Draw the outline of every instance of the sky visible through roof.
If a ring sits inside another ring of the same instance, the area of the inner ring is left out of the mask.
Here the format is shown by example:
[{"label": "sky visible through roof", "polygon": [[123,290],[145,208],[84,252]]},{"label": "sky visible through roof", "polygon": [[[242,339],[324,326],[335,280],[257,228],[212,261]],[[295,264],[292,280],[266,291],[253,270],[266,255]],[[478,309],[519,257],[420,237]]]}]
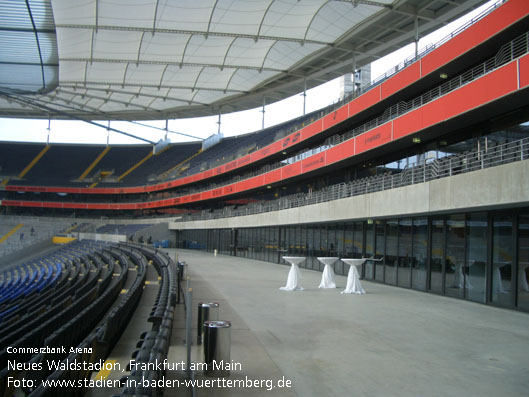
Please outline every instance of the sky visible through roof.
[{"label": "sky visible through roof", "polygon": [[[78,121],[13,119],[0,118],[0,141],[33,142],[66,143],[101,144],[145,144],[145,142],[102,128]],[[178,132],[204,139],[219,131],[218,116],[182,119],[168,120],[169,138],[172,142],[185,142],[195,140],[172,132]],[[260,130],[263,122],[262,107],[244,111],[221,115],[220,132],[225,136],[232,136]],[[264,120],[265,129],[303,115],[303,94],[298,94],[265,107]],[[339,78],[307,91],[306,102],[306,114],[338,101],[340,93]],[[165,137],[166,120],[140,122],[160,129],[155,129],[128,122],[111,122],[110,127],[156,142]],[[493,0],[476,9],[465,16],[420,39],[419,48],[436,43],[467,22],[493,4]],[[375,79],[414,53],[416,46],[412,43],[386,56],[371,64],[371,78]],[[100,124],[108,125],[107,121],[101,121]]]}]

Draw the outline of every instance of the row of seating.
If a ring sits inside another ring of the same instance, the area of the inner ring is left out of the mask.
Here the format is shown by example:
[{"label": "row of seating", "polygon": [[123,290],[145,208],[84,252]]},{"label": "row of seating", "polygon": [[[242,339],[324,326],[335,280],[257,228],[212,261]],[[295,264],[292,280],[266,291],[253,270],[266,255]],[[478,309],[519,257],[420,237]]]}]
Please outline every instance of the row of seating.
[{"label": "row of seating", "polygon": [[[108,264],[104,264],[99,255],[95,250],[101,246],[77,242],[55,253],[55,257],[67,258],[63,274],[54,287],[44,290],[28,299],[21,300],[17,309],[17,315],[11,317],[5,321],[0,332],[0,396],[8,391],[6,381],[8,376],[17,378],[21,375],[19,371],[7,368],[7,361],[11,360],[20,363],[26,363],[35,359],[35,355],[25,350],[18,351],[19,348],[39,348],[45,346],[48,338],[67,324],[95,300],[113,276],[113,267],[108,269]],[[7,347],[13,348],[15,352],[7,353]],[[102,271],[104,265],[107,270],[104,275]]]},{"label": "row of seating", "polygon": [[24,175],[22,179],[17,179],[21,172],[46,146],[42,144],[26,144],[2,142],[0,146],[0,170],[2,175],[0,179],[9,179],[9,185],[67,186],[76,187],[85,187],[87,183],[95,181],[101,172],[110,172],[114,182],[109,182],[109,186],[138,185],[145,184],[149,179],[156,178],[160,171],[170,169],[173,165],[183,161],[201,148],[201,142],[197,142],[172,145],[159,155],[153,156],[132,172],[123,177],[120,182],[116,179],[123,175],[152,152],[152,146],[148,145],[134,146],[113,146],[88,175],[82,180],[78,179],[106,147],[103,146],[69,145],[51,145],[43,157]]},{"label": "row of seating", "polygon": [[[71,254],[73,248],[69,247],[58,250],[48,256],[42,257],[16,267],[6,270],[2,276],[3,292],[0,307],[0,321],[2,328],[0,335],[4,333],[6,326],[12,322],[18,316],[25,313],[26,308],[34,309],[36,300],[41,304],[44,302],[44,297],[61,287],[69,276],[72,269],[73,261],[77,259],[80,254],[72,255]],[[12,308],[16,305],[16,309]]]},{"label": "row of seating", "polygon": [[[80,347],[87,344],[85,339],[103,319],[105,314],[115,302],[119,295],[128,276],[128,262],[124,261],[120,266],[120,275],[112,280],[112,273],[108,273],[108,277],[102,280],[98,286],[95,299],[72,318],[48,336],[44,342],[44,345],[51,348],[59,348],[63,346]],[[48,361],[74,360],[79,357],[82,353],[74,353],[67,356],[59,352],[60,353],[48,353],[40,355],[40,362],[44,363]],[[42,380],[48,378],[56,371],[42,370],[40,371],[33,371],[30,376],[35,380],[35,384],[40,385]],[[63,376],[67,376],[70,380],[71,371],[59,371]],[[48,389],[43,386],[39,386],[42,390],[34,394],[41,395]],[[90,376],[92,372],[82,371],[79,375]],[[108,351],[103,352],[100,348],[99,353],[105,357]],[[61,388],[61,394],[66,396],[67,392]],[[87,357],[89,363],[92,357]],[[53,392],[49,389],[48,393]],[[108,288],[103,287],[106,284]],[[42,367],[46,369],[47,365]]]},{"label": "row of seating", "polygon": [[[148,319],[152,326],[150,331],[142,333],[136,347],[139,349],[132,353],[132,357],[137,363],[154,364],[163,362],[167,357],[170,344],[175,307],[177,302],[177,265],[167,254],[156,249],[133,243],[127,243],[126,245],[120,244],[121,247],[125,246],[140,250],[153,264],[159,275],[160,285],[157,296]],[[152,386],[153,382],[164,376],[163,371],[137,369],[126,368],[131,373],[122,378],[123,388],[121,396],[135,395],[148,396],[162,396],[163,390]],[[141,379],[149,380],[149,386],[145,386],[141,383]]]},{"label": "row of seating", "polygon": [[[103,252],[103,256],[111,256],[122,268],[121,274],[114,284],[102,295],[68,324],[63,331],[63,335],[67,340],[62,339],[60,343],[75,344],[77,340],[76,336],[71,336],[72,329],[74,334],[81,329],[85,329],[85,321],[93,323],[92,317],[98,317],[98,312],[108,312],[99,322],[97,326],[79,343],[80,352],[71,354],[64,360],[95,363],[105,359],[117,342],[133,313],[141,297],[145,282],[147,261],[140,252],[127,252],[119,247],[112,246]],[[72,369],[64,370],[60,369],[55,371],[47,376],[47,380],[80,382],[91,378],[92,372]],[[29,396],[77,396],[85,391],[77,387],[67,388],[69,387],[56,388],[46,387],[41,383],[39,387],[31,392]],[[134,265],[137,270],[135,280],[130,288],[109,311],[107,306],[115,301],[114,297],[118,296],[122,288],[127,269]],[[83,352],[82,348],[91,348],[92,353]],[[54,343],[49,339],[46,343]]]}]

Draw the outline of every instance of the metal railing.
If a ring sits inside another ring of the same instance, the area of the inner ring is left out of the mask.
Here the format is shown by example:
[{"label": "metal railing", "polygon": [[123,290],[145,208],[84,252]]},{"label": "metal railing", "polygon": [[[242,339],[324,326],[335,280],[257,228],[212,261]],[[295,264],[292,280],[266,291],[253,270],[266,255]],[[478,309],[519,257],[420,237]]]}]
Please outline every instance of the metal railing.
[{"label": "metal railing", "polygon": [[[385,73],[372,80],[371,83],[357,89],[341,99],[313,113],[310,117],[300,120],[301,125],[312,118],[320,119],[336,110],[350,101],[360,96],[376,87],[391,77],[412,64],[451,39],[486,16],[508,0],[498,0],[466,23],[453,31],[442,39],[435,43],[431,43],[420,49],[417,54],[411,55],[396,65],[387,70]],[[291,133],[301,129],[299,123],[285,128],[278,127],[274,141],[279,140]],[[226,159],[225,161],[217,162],[207,165],[212,168],[224,164],[238,157],[236,155],[232,158]]]},{"label": "metal railing", "polygon": [[382,191],[457,175],[523,160],[529,159],[529,138],[494,146],[490,146],[458,155],[447,156],[435,159],[425,159],[421,162],[411,164],[400,172],[392,174],[388,172],[383,174],[364,178],[347,183],[342,183],[328,187],[319,191],[296,194],[265,202],[253,203],[237,209],[226,208],[212,212],[204,211],[182,217],[181,221],[208,220],[257,214],[293,208]]},{"label": "metal railing", "polygon": [[[258,169],[215,183],[208,184],[206,189],[212,189],[261,175],[272,170],[294,163],[321,152],[371,130],[424,105],[465,85],[477,79],[511,61],[529,52],[529,32],[526,32],[500,48],[495,56],[465,72],[428,91],[420,96],[409,101],[402,101],[386,109],[382,115],[342,134],[337,134],[327,138],[321,146],[300,151],[292,156],[275,163],[266,165]],[[180,190],[180,194],[193,194],[204,191],[204,185]]]}]

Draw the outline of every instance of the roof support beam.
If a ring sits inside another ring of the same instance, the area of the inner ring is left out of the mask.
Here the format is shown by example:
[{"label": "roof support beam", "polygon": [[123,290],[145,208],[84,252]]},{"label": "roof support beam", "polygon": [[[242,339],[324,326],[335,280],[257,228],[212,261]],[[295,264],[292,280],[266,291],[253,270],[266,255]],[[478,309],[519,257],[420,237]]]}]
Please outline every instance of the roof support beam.
[{"label": "roof support beam", "polygon": [[[187,103],[190,101],[183,99],[170,97],[168,96],[169,92],[165,96],[159,95],[149,94],[144,92],[141,94],[143,98],[144,97],[156,99],[168,100],[185,103]],[[110,96],[97,95],[93,94],[86,93],[85,96],[91,98],[99,100],[111,102],[124,104],[126,102],[111,99]],[[137,92],[128,91],[124,90],[112,90],[112,92],[117,94],[134,96],[137,95]],[[91,87],[86,91],[95,92],[102,92],[106,93],[108,89],[95,87]],[[60,92],[71,95],[78,95],[78,93],[74,91],[69,91],[68,89],[62,88]],[[196,104],[203,105],[207,105],[204,103],[196,102]],[[51,94],[47,96],[51,98]]]},{"label": "roof support beam", "polygon": [[46,87],[45,73],[44,68],[44,64],[42,56],[41,48],[39,40],[39,36],[37,30],[31,10],[30,3],[29,5],[29,0],[25,0],[28,13],[30,18],[34,33],[37,47],[40,61],[43,89],[47,88]]},{"label": "roof support beam", "polygon": [[[129,82],[124,85],[130,87],[141,87],[158,89],[165,88],[171,89],[194,90],[192,89],[219,92],[223,92],[226,90],[223,88],[218,88],[204,87],[196,86],[195,88],[188,86],[180,86],[164,85],[160,86],[157,84],[149,84],[131,83]],[[75,86],[80,85],[84,88],[90,89],[94,86],[118,86],[123,88],[121,83],[100,81],[96,82],[88,82],[82,81],[70,80],[61,82],[61,89],[68,86]],[[246,94],[247,91],[228,89],[227,92],[236,93]]]},{"label": "roof support beam", "polygon": [[[246,38],[251,39],[255,41],[256,39],[263,40],[282,41],[287,42],[308,43],[322,45],[331,45],[332,43],[323,41],[313,40],[305,40],[291,37],[271,36],[259,36],[252,34],[246,34],[223,32],[214,32],[208,31],[207,36]],[[152,28],[114,26],[98,26],[97,29],[113,31],[148,32],[153,32]],[[163,29],[157,28],[156,32],[160,33],[164,33],[184,35],[205,35],[204,31],[197,31],[173,29]],[[84,24],[57,24],[56,28],[73,29],[94,29],[94,25]]]},{"label": "roof support beam", "polygon": [[217,3],[218,5],[218,0],[215,0],[215,2],[211,10],[211,11],[208,23],[207,29],[205,33],[205,37],[207,40],[210,31],[211,23],[214,13],[216,9]]},{"label": "roof support beam", "polygon": [[153,22],[152,35],[154,36],[156,29],[157,14],[158,12],[159,0],[156,0],[155,10],[154,11]]},{"label": "roof support beam", "polygon": [[256,35],[255,40],[257,42],[259,38],[263,23],[265,19],[267,14],[275,0],[270,0],[270,2],[267,7],[264,13],[263,14],[261,21],[259,25],[259,28]]},{"label": "roof support beam", "polygon": [[85,61],[104,63],[122,64],[127,63],[125,64],[133,63],[137,65],[165,65],[182,67],[185,66],[193,66],[204,67],[202,66],[217,68],[221,70],[226,69],[234,69],[255,70],[262,71],[264,70],[272,72],[282,73],[286,70],[274,68],[266,68],[254,66],[235,65],[215,63],[216,64],[181,62],[148,61],[136,59],[113,59],[99,58],[95,59],[77,58],[60,58],[59,62],[87,62]]},{"label": "roof support beam", "polygon": [[49,114],[65,116],[70,119],[76,119],[101,128],[119,133],[154,145],[154,142],[144,138],[136,136],[132,134],[89,120],[84,119],[65,112],[49,106],[21,96],[15,96],[10,94],[0,93],[2,95],[10,98],[14,101],[35,108],[48,112]]}]

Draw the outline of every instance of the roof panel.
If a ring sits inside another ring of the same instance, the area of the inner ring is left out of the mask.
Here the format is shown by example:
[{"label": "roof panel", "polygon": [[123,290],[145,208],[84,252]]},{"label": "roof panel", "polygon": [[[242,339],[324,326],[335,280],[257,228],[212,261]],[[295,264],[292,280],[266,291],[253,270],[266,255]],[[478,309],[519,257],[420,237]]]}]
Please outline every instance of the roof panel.
[{"label": "roof panel", "polygon": [[177,35],[169,33],[157,32],[154,35],[150,34],[144,34],[142,42],[140,56],[140,60],[145,61],[153,61],[173,63],[181,62],[185,47],[191,35],[187,34],[183,34]]},{"label": "roof panel", "polygon": [[214,36],[206,37],[202,35],[194,35],[190,40],[187,47],[184,59],[185,63],[213,64],[222,65],[226,54],[234,38]]},{"label": "roof panel", "polygon": [[225,69],[221,71],[217,68],[209,67],[205,67],[200,74],[197,82],[197,86],[202,88],[211,89],[226,90],[231,78],[236,71],[235,69]]},{"label": "roof panel", "polygon": [[[261,35],[279,37],[291,37],[303,40],[307,29],[315,13],[319,10],[322,5],[322,1],[318,0],[309,0],[301,2],[297,1],[292,1],[278,0],[273,2],[263,21],[263,25],[261,29]],[[322,41],[318,37],[316,40]]]},{"label": "roof panel", "polygon": [[59,44],[59,58],[83,58],[90,57],[91,52],[92,34],[92,29],[76,29],[60,28],[57,28],[57,40]]},{"label": "roof panel", "polygon": [[357,25],[380,10],[380,8],[368,5],[364,5],[360,4],[355,7],[353,4],[345,2],[329,2],[321,8],[312,21],[308,29],[306,38],[310,40],[318,40],[328,42],[333,42],[353,26]]},{"label": "roof panel", "polygon": [[72,25],[90,25],[94,26],[96,22],[96,1],[87,0],[73,2],[70,0],[52,0],[53,13],[56,25],[63,25],[67,24]]},{"label": "roof panel", "polygon": [[229,95],[225,94],[221,91],[198,90],[194,96],[192,101],[195,101],[199,103],[210,104],[222,99]]},{"label": "roof panel", "polygon": [[[115,63],[97,62],[93,62],[91,66],[87,69],[86,78],[86,83],[109,84],[119,84],[123,83],[124,76],[128,64],[124,63]],[[61,75],[61,82],[62,80],[62,73]]]},{"label": "roof panel", "polygon": [[315,51],[324,47],[323,45],[311,44],[306,43],[306,44],[287,42],[278,42],[272,47],[265,60],[263,66],[269,68],[286,70],[294,64]]},{"label": "roof panel", "polygon": [[123,27],[148,28],[152,28],[156,7],[156,1],[152,0],[98,0],[98,25],[102,26]]},{"label": "roof panel", "polygon": [[134,61],[137,60],[137,56],[142,35],[142,32],[132,31],[98,30],[94,37],[94,46],[92,55],[94,59],[108,59]]},{"label": "roof panel", "polygon": [[260,39],[257,41],[250,39],[242,38],[238,38],[231,46],[227,55],[225,64],[230,65],[238,65],[250,67],[262,67],[263,59],[269,51],[270,48],[276,41]]},{"label": "roof panel", "polygon": [[211,18],[211,22],[209,31],[214,32],[237,34],[256,35],[262,19],[263,15],[267,8],[268,2],[259,0],[219,0],[213,10]]},{"label": "roof panel", "polygon": [[155,86],[159,84],[161,74],[162,74],[165,67],[164,65],[152,64],[129,64],[127,71],[126,80],[126,84],[139,85]]},{"label": "roof panel", "polygon": [[[52,103],[64,97],[73,107],[77,103],[99,110],[92,115],[76,110],[73,117],[87,117],[107,118],[147,119],[160,117],[160,111],[164,111],[164,117],[217,114],[219,107],[232,110],[240,110],[262,105],[263,97],[278,99],[292,95],[351,70],[352,49],[357,49],[356,60],[358,68],[414,40],[414,10],[434,16],[419,20],[420,35],[425,34],[482,4],[486,0],[358,0],[77,0],[28,0],[38,27],[45,29],[38,32],[44,63],[59,64],[60,87],[49,96],[28,96],[28,100],[44,98]],[[40,63],[40,57],[35,50],[35,39],[24,0],[0,0],[0,61],[12,59],[17,64]],[[26,86],[38,91],[37,80],[51,90],[55,85],[47,79],[57,79],[57,69],[37,66],[30,69],[4,68],[1,80],[16,87]],[[0,114],[30,117],[49,117],[47,110],[20,109],[19,104],[0,108]],[[11,40],[7,31],[22,29],[28,32],[16,34],[16,40]],[[61,105],[63,112],[71,111]],[[88,87],[86,92],[78,87]]]},{"label": "roof panel", "polygon": [[274,76],[275,73],[267,71],[260,72],[256,70],[251,70],[239,69],[232,78],[228,87],[229,89],[243,91],[249,91],[260,84],[264,81]]},{"label": "roof panel", "polygon": [[186,87],[191,89],[193,87],[196,80],[202,69],[202,67],[198,66],[189,66],[185,68],[181,68],[177,66],[171,66],[168,66],[163,75],[163,79],[161,81],[161,86],[165,86],[180,88]]},{"label": "roof panel", "polygon": [[85,76],[86,62],[76,61],[61,61],[60,65],[59,70],[60,79],[62,83],[75,81],[78,82],[83,82]]},{"label": "roof panel", "polygon": [[180,1],[164,0],[160,0],[157,13],[156,26],[157,29],[173,29],[177,28],[183,31],[193,31],[198,32],[207,30],[208,24],[212,8],[217,0],[195,0],[191,1],[187,0]]}]

